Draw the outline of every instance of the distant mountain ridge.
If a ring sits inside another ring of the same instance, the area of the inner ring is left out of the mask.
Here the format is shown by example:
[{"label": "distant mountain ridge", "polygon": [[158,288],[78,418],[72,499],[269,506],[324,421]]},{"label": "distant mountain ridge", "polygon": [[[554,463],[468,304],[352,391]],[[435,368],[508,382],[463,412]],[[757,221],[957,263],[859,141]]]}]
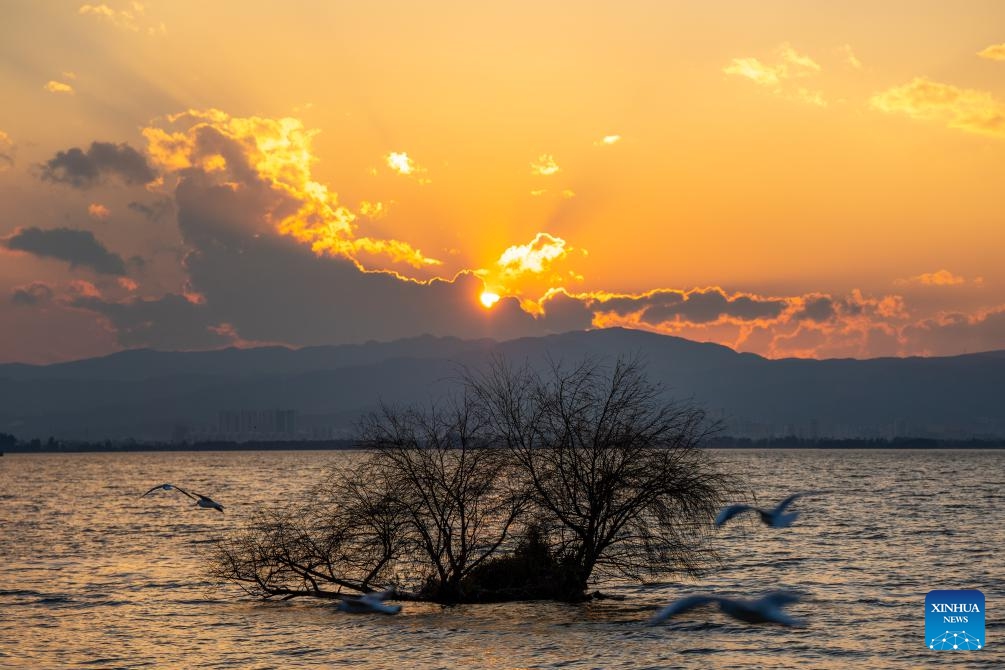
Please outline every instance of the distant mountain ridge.
[{"label": "distant mountain ridge", "polygon": [[45,366],[0,364],[0,430],[23,438],[98,439],[112,438],[167,439],[173,435],[204,434],[218,428],[220,411],[295,409],[303,436],[348,435],[357,416],[380,402],[425,403],[455,387],[463,366],[479,366],[493,353],[540,366],[551,359],[575,362],[587,354],[609,359],[622,355],[641,355],[652,378],[664,383],[676,397],[693,398],[725,422],[726,433],[756,437],[791,434],[807,437],[934,436],[938,437],[1005,436],[1005,350],[941,358],[831,359],[827,360],[769,359],[718,345],[640,331],[612,328],[498,342],[424,336],[390,342],[301,348],[268,347],[195,352],[125,351],[103,357]]}]

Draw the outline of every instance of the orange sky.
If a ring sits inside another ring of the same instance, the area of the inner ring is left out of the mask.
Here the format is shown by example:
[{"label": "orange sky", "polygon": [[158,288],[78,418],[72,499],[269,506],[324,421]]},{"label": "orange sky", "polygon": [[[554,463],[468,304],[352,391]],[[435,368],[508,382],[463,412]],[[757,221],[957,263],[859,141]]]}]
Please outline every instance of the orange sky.
[{"label": "orange sky", "polygon": [[501,337],[610,325],[641,327],[773,356],[941,355],[1005,347],[1005,199],[1005,6],[995,1],[968,3],[965,10],[940,2],[888,2],[879,7],[817,2],[513,2],[496,4],[449,2],[267,3],[15,1],[0,9],[0,79],[5,101],[0,111],[0,361],[50,362],[137,346],[188,348],[275,342],[297,345],[384,339],[427,333]]}]

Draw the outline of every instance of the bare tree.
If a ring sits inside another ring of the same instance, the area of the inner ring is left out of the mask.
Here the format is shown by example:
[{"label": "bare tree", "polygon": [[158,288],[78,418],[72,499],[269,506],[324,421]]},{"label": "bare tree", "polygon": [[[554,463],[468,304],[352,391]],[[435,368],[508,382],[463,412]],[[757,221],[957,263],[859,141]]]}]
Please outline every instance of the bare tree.
[{"label": "bare tree", "polygon": [[462,580],[510,539],[511,531],[525,507],[526,496],[519,486],[519,477],[507,452],[490,448],[492,440],[469,395],[444,408],[436,407],[424,412],[411,409],[398,412],[386,406],[363,422],[362,443],[376,450],[371,468],[383,478],[395,482],[391,488],[395,503],[408,517],[408,537],[414,552],[433,571],[427,576],[425,590],[437,601],[454,601],[464,599]]},{"label": "bare tree", "polygon": [[236,583],[252,595],[287,599],[299,596],[334,598],[393,587],[396,581],[395,570],[407,547],[406,527],[408,520],[406,513],[389,493],[388,483],[364,463],[352,469],[336,469],[311,492],[308,502],[277,510],[261,510],[247,528],[218,544],[212,575]]},{"label": "bare tree", "polygon": [[638,359],[618,359],[610,369],[591,359],[569,369],[553,363],[549,376],[542,376],[528,366],[517,368],[497,358],[484,373],[468,375],[467,384],[498,441],[513,455],[531,490],[535,517],[547,525],[556,553],[564,567],[565,598],[583,597],[592,578],[614,576],[643,579],[675,572],[696,573],[712,554],[707,539],[712,520],[732,483],[698,446],[714,427],[707,422],[702,408],[667,400],[661,387],[649,382]]},{"label": "bare tree", "polygon": [[568,369],[555,364],[544,376],[527,367],[517,368],[498,358],[483,372],[468,372],[460,399],[424,410],[383,407],[361,421],[360,443],[371,450],[356,466],[334,470],[305,503],[282,510],[260,512],[249,527],[219,544],[214,574],[258,596],[290,598],[300,596],[335,598],[394,587],[402,597],[443,602],[551,597],[569,600],[585,598],[590,581],[606,577],[625,577],[638,580],[698,571],[713,554],[707,541],[714,514],[733,484],[698,446],[710,428],[700,407],[668,401],[660,387],[649,382],[638,360],[618,360],[610,368],[590,360]]}]

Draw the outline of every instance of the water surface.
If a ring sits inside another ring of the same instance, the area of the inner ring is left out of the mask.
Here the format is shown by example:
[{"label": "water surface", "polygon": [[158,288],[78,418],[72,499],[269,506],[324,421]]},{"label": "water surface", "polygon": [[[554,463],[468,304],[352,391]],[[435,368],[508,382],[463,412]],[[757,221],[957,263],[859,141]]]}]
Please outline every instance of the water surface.
[{"label": "water surface", "polygon": [[[803,515],[792,529],[768,529],[753,520],[727,525],[717,535],[724,565],[699,580],[646,586],[600,585],[603,590],[625,598],[580,605],[517,603],[452,607],[408,603],[400,616],[354,616],[335,611],[331,604],[299,600],[265,603],[244,597],[238,589],[207,582],[202,561],[215,538],[241,524],[258,504],[303,495],[330,463],[359,456],[348,452],[264,452],[5,455],[0,466],[0,667],[188,667],[227,668],[351,667],[364,668],[711,668],[764,667],[793,668],[1004,667],[1005,547],[1005,451],[901,451],[736,450],[715,452],[728,467],[742,473],[762,504],[772,504],[792,491],[823,488],[828,494],[796,503]],[[741,625],[712,610],[698,611],[662,627],[643,625],[657,608],[686,593],[755,594],[782,587],[805,591],[811,598],[790,610],[810,623],[802,629]],[[973,652],[933,652],[924,647],[924,594],[936,589],[980,588],[987,598],[987,648]],[[183,496],[165,492],[137,499],[148,487],[168,481],[211,496],[226,506],[226,514],[193,508]]]}]

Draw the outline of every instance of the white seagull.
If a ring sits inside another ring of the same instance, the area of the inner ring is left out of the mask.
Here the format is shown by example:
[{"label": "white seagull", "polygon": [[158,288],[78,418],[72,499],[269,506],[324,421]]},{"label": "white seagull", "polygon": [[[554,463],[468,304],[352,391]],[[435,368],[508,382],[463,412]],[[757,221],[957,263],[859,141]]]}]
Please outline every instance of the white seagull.
[{"label": "white seagull", "polygon": [[165,490],[167,491],[176,490],[192,499],[196,501],[196,505],[201,508],[208,509],[214,509],[223,513],[223,506],[219,503],[206,496],[198,494],[192,494],[177,486],[169,483],[165,483],[154,487],[149,490],[140,497],[144,497],[153,492],[159,490]]},{"label": "white seagull", "polygon": [[678,600],[662,609],[650,619],[650,624],[658,624],[680,613],[711,603],[717,603],[722,612],[736,619],[750,623],[775,623],[787,626],[802,626],[804,621],[789,616],[782,609],[785,605],[799,601],[802,597],[797,593],[782,591],[775,591],[757,599],[749,600],[728,598],[715,596],[693,595]]},{"label": "white seagull", "polygon": [[395,594],[393,589],[380,592],[376,592],[368,593],[358,597],[347,597],[342,599],[337,603],[336,608],[341,611],[349,613],[379,613],[391,615],[398,614],[402,609],[401,605],[390,605],[382,602]]},{"label": "white seagull", "polygon": [[798,498],[805,495],[812,495],[812,493],[796,493],[784,499],[773,510],[767,510],[744,504],[736,504],[728,506],[721,511],[715,521],[716,527],[720,526],[733,517],[747,511],[756,511],[760,516],[762,522],[769,526],[779,528],[791,526],[798,516],[799,512],[784,514],[785,509]]}]

